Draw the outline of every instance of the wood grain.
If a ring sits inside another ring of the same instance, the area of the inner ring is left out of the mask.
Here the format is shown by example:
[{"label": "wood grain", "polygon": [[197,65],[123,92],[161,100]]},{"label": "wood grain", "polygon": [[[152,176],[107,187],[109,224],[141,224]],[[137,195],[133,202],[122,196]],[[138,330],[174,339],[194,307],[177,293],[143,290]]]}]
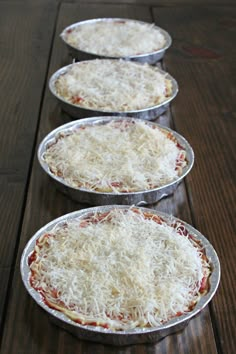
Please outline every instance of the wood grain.
[{"label": "wood grain", "polygon": [[[169,0],[147,0],[110,0],[50,0],[50,3],[60,4],[67,3],[71,3],[76,4],[78,3],[83,4],[92,3],[99,4],[103,4],[108,5],[106,4],[114,5],[115,3],[119,3],[123,5],[125,4],[134,5],[134,6],[139,5],[143,5],[148,6],[146,5],[157,6],[165,6],[170,7],[168,6],[189,5],[212,5],[214,6],[215,4],[220,5],[235,4],[235,0]],[[48,3],[48,0],[37,0],[37,3],[42,4]],[[27,0],[17,0],[17,2],[23,3],[27,3]],[[8,0],[8,2],[16,2],[16,0]],[[5,0],[0,0],[0,2],[3,2],[7,0]]]},{"label": "wood grain", "polygon": [[[218,7],[213,8],[208,7],[191,9],[175,8],[162,10],[160,18],[158,8],[154,10],[154,17],[161,19],[161,24],[169,21],[168,26],[170,32],[174,34],[174,43],[166,58],[166,66],[179,83],[180,91],[173,108],[173,118],[177,130],[187,138],[195,151],[195,165],[191,173],[191,179],[187,177],[187,185],[194,221],[194,226],[206,235],[215,248],[219,256],[222,268],[222,275],[220,287],[211,304],[212,316],[219,350],[226,353],[233,353],[235,346],[235,338],[233,333],[236,327],[235,316],[236,303],[233,285],[236,277],[234,264],[236,255],[234,246],[235,230],[235,181],[236,169],[235,163],[236,155],[235,151],[236,133],[235,115],[236,107],[232,88],[235,83],[235,70],[236,50],[233,44],[236,32],[234,25],[234,7]],[[209,52],[216,53],[219,56],[209,56]],[[194,49],[186,52],[186,47]]]},{"label": "wood grain", "polygon": [[[9,309],[9,323],[13,323],[14,317],[14,327],[9,327],[3,339],[4,348],[9,352],[14,351],[14,344],[9,339],[13,330],[30,332],[26,342],[25,338],[18,343],[18,347],[25,352],[31,348],[35,354],[41,352],[50,354],[51,338],[53,338],[58,348],[58,353],[77,349],[78,353],[92,352],[110,353],[114,352],[127,353],[165,352],[176,346],[176,340],[179,344],[176,353],[188,352],[190,348],[194,348],[195,353],[201,353],[203,348],[207,348],[207,341],[202,338],[213,338],[208,309],[202,315],[193,320],[183,333],[174,335],[165,339],[158,344],[146,346],[135,346],[131,348],[120,349],[104,346],[100,344],[86,343],[78,340],[53,326],[48,319],[37,306],[31,304],[32,310],[30,314],[31,323],[28,322],[23,311],[14,309],[15,298],[13,293],[12,305]],[[26,242],[38,228],[56,217],[77,209],[83,207],[69,200],[55,189],[53,184],[41,171],[35,158],[28,197],[18,256],[18,261]],[[59,67],[66,64],[70,59],[63,45],[58,39],[58,35],[65,26],[73,22],[79,12],[81,19],[93,17],[95,12],[97,17],[113,15],[149,20],[151,18],[148,9],[140,7],[120,6],[107,6],[106,8],[94,5],[89,6],[76,6],[69,4],[64,4],[61,8],[56,33],[49,73],[53,73]],[[39,132],[39,142],[46,133],[65,121],[68,117],[61,113],[57,103],[47,91],[44,101]],[[153,206],[158,209],[176,215],[189,222],[191,221],[184,184],[182,182],[174,195]],[[13,282],[18,294],[20,293],[24,306],[31,301],[23,288],[17,271]],[[37,332],[39,334],[42,326],[48,334],[48,340],[43,343],[40,348],[37,342]],[[158,121],[165,125],[171,125],[171,120],[168,115],[163,115]],[[214,340],[208,348],[208,353],[215,353]],[[195,331],[198,335],[199,341],[188,334]],[[18,328],[21,322],[25,323],[26,328]],[[202,321],[205,325],[204,337],[202,331]]]},{"label": "wood grain", "polygon": [[[170,336],[158,343],[151,345],[137,345],[120,348],[82,341],[53,325],[44,311],[34,303],[24,288],[21,280],[19,268],[20,258],[26,243],[39,228],[56,217],[77,209],[88,207],[71,201],[55,189],[53,182],[42,171],[35,156],[33,162],[15,270],[11,285],[0,352],[1,354],[24,353],[44,354],[81,353],[157,354],[162,353],[195,353],[223,354],[223,343],[228,353],[233,352],[233,337],[225,344],[227,331],[231,334],[233,329],[233,314],[226,313],[227,303],[234,303],[232,288],[228,291],[228,287],[233,279],[233,274],[228,272],[226,267],[233,267],[232,238],[233,223],[231,223],[233,200],[233,169],[229,159],[235,157],[231,142],[235,126],[232,120],[233,110],[231,109],[232,101],[228,88],[232,86],[229,79],[233,61],[230,55],[230,49],[233,36],[231,8],[215,7],[212,11],[205,6],[193,9],[189,6],[171,6],[154,8],[152,13],[148,6],[129,5],[125,4],[107,5],[101,5],[93,3],[85,4],[63,3],[60,8],[52,50],[47,80],[54,71],[72,61],[58,35],[63,28],[73,22],[89,18],[111,16],[135,18],[151,22],[154,16],[156,23],[165,28],[173,35],[173,45],[165,57],[164,64],[167,69],[179,82],[180,92],[171,107],[172,116],[168,112],[157,120],[162,124],[174,127],[189,140],[196,154],[196,163],[185,183],[181,183],[174,194],[151,207],[175,215],[192,224],[208,237],[221,256],[224,254],[224,280],[211,306],[212,319],[208,307],[191,321],[184,331]],[[37,145],[47,133],[69,119],[46,88],[40,119]],[[226,226],[214,219],[222,215],[222,208]],[[217,84],[219,74],[223,85]],[[37,86],[37,81],[32,81],[31,87]],[[214,338],[213,323],[215,334],[219,336],[220,340]],[[229,324],[223,322],[224,316],[229,320]],[[215,173],[210,176],[209,169]],[[7,283],[9,274],[5,276]],[[225,180],[230,183],[225,186]],[[218,187],[221,192],[218,196]]]},{"label": "wood grain", "polygon": [[[1,87],[0,100],[1,104],[0,157],[0,185],[1,189],[0,202],[0,221],[1,225],[0,244],[0,272],[2,276],[1,280],[0,295],[1,300],[0,307],[0,319],[2,315],[10,272],[10,268],[15,261],[14,256],[24,205],[24,199],[37,126],[48,61],[51,39],[53,32],[53,22],[49,21],[55,18],[55,6],[48,5],[40,7],[35,5],[11,4],[0,2],[1,17],[0,26],[1,37],[0,46],[1,51],[0,62],[0,77]],[[45,26],[40,25],[45,21]]]},{"label": "wood grain", "polygon": [[7,292],[8,284],[11,270],[9,267],[5,267],[0,269],[0,280],[1,278],[0,285],[0,294],[2,294],[0,304],[0,323],[2,323],[4,317],[5,303],[5,296]]}]

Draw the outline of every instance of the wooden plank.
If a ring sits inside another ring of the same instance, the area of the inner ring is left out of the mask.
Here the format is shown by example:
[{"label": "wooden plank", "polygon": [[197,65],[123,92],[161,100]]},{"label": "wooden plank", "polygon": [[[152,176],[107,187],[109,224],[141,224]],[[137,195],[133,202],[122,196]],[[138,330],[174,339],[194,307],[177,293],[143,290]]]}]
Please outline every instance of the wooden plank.
[{"label": "wooden plank", "polygon": [[[221,0],[190,0],[134,0],[120,0],[119,3],[124,4],[134,4],[140,5],[163,6],[167,7],[172,6],[179,6],[186,5],[193,6],[197,4],[198,5],[217,5],[215,4],[222,5],[234,4],[236,3],[232,0],[225,0],[227,1]],[[109,4],[113,4],[115,0],[88,0],[88,2],[99,3]],[[87,0],[80,0],[81,4]],[[65,0],[64,2],[71,2],[71,0]],[[72,0],[74,2],[78,2],[78,0]]]},{"label": "wooden plank", "polygon": [[4,316],[5,301],[6,291],[7,291],[10,274],[10,268],[8,267],[4,268],[1,268],[0,271],[0,280],[1,278],[0,285],[0,294],[2,294],[0,304],[0,322],[1,324]]},{"label": "wooden plank", "polygon": [[[73,352],[84,353],[133,353],[137,354],[146,353],[170,353],[174,351],[178,353],[216,353],[208,310],[203,311],[201,315],[192,320],[184,332],[173,335],[154,345],[143,345],[121,348],[117,348],[94,343],[80,341],[64,331],[59,329],[50,323],[46,314],[31,299],[23,287],[18,269],[16,269],[12,285],[12,291],[6,318],[6,323],[2,343],[1,353],[7,354],[17,352],[41,354]],[[85,207],[69,200],[54,188],[53,184],[41,170],[35,157],[28,196],[18,255],[17,264],[19,264],[22,251],[27,241],[37,230],[47,222],[61,215],[80,208]],[[67,25],[77,20],[88,18],[104,16],[117,16],[135,18],[151,21],[151,17],[148,8],[140,6],[124,6],[120,5],[110,6],[63,4],[60,11],[50,67],[49,71],[50,75],[60,67],[68,63],[69,59],[66,50],[58,37],[62,29]],[[50,131],[67,120],[67,115],[61,112],[57,103],[47,90],[42,111],[38,142]],[[153,206],[155,208],[178,216],[191,223],[191,217],[184,186],[182,182],[174,195]],[[168,125],[170,118],[165,114],[159,121]],[[20,296],[21,300],[21,307],[17,307],[17,300]],[[48,334],[42,336],[42,332]],[[11,340],[15,335],[15,341]]]},{"label": "wooden plank", "polygon": [[[190,6],[198,4],[199,5],[225,5],[223,6],[230,4],[234,5],[236,1],[232,0],[177,0],[115,0],[117,1],[111,0],[50,0],[50,4],[51,3],[59,4],[68,2],[69,3],[79,3],[81,4],[94,3],[98,5],[101,4],[106,4],[114,5],[114,3],[119,3],[123,5],[125,4],[134,5],[143,5],[148,6],[146,5],[159,6],[173,6],[190,5]],[[37,0],[38,3],[44,4],[49,2],[48,0]],[[23,3],[27,2],[27,0],[18,0],[16,1]],[[15,2],[16,0],[8,0],[8,2]],[[7,0],[5,0],[0,0],[0,2],[3,2]]]},{"label": "wooden plank", "polygon": [[[32,5],[0,3],[1,20],[0,24],[1,38],[0,75],[1,87],[0,102],[1,106],[0,155],[0,185],[1,189],[0,206],[0,221],[1,225],[0,244],[0,272],[3,276],[0,292],[1,303],[0,308],[0,317],[1,319],[4,305],[8,282],[9,269],[15,261],[14,255],[24,203],[24,197],[37,125],[39,115],[41,100],[46,74],[47,63],[49,55],[51,38],[53,33],[53,19],[55,19],[55,6],[47,5],[43,7]],[[42,26],[42,17],[46,25]]]},{"label": "wooden plank", "polygon": [[174,34],[173,49],[169,51],[166,57],[166,64],[169,70],[180,84],[180,91],[173,108],[174,121],[178,131],[184,135],[193,146],[195,153],[195,166],[191,173],[191,179],[187,178],[187,184],[196,227],[212,242],[219,256],[222,268],[222,277],[219,289],[211,304],[215,330],[219,348],[226,353],[232,353],[236,345],[234,333],[236,327],[235,314],[236,301],[234,296],[235,262],[236,257],[234,244],[235,232],[235,150],[236,132],[235,113],[235,101],[233,97],[233,85],[235,81],[232,75],[236,58],[236,52],[234,44],[235,33],[234,20],[234,8],[230,7],[178,8],[161,10],[161,17],[158,8],[154,10],[154,16],[159,19],[159,24],[168,23],[169,32]]}]

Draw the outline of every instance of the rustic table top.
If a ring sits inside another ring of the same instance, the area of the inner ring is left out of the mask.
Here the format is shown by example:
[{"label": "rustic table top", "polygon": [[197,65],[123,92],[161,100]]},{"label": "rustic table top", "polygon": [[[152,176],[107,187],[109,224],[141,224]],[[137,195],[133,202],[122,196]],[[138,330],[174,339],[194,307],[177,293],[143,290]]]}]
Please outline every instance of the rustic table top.
[{"label": "rustic table top", "polygon": [[[125,0],[115,2],[111,0],[71,1],[40,1],[33,2],[23,1],[0,1],[0,42],[1,122],[0,137],[1,149],[0,182],[1,186],[0,205],[1,210],[0,259],[0,354],[111,353],[137,354],[172,353],[220,353],[234,353],[235,344],[235,326],[236,299],[234,291],[236,262],[235,245],[235,148],[236,134],[235,111],[235,62],[236,58],[235,41],[236,28],[235,5],[234,1],[195,1],[191,0],[173,1],[141,0],[137,1]],[[222,271],[220,286],[211,303],[180,332],[169,336],[156,344],[144,344],[122,347],[115,347],[80,340],[50,322],[48,316],[32,299],[25,290],[20,274],[20,259],[26,243],[39,228],[55,218],[71,211],[89,207],[72,201],[55,189],[54,185],[41,169],[36,156],[38,144],[46,134],[68,120],[67,114],[62,112],[58,103],[48,90],[48,80],[53,72],[72,61],[59,36],[64,27],[74,22],[97,17],[122,17],[154,22],[171,34],[173,42],[161,65],[176,79],[179,85],[179,92],[168,111],[155,121],[159,123],[172,127],[189,141],[195,153],[195,163],[191,172],[179,186],[174,194],[150,207],[172,214],[191,224],[210,240],[219,257]]]}]

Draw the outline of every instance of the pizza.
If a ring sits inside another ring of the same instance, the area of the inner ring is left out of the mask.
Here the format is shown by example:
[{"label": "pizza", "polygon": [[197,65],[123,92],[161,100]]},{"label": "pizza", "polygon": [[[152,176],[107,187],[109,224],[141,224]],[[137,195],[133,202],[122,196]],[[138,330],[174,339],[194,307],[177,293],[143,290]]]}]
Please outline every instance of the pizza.
[{"label": "pizza", "polygon": [[123,112],[141,110],[154,107],[167,100],[172,95],[172,84],[166,73],[162,71],[157,67],[146,64],[141,64],[123,60],[101,59],[85,61],[72,64],[65,68],[65,71],[58,76],[55,82],[55,87],[56,95],[68,103],[87,109],[100,111],[113,112]]},{"label": "pizza", "polygon": [[166,218],[155,214],[150,210],[133,207],[125,208],[112,207],[107,211],[95,211],[89,212],[79,218],[65,220],[65,222],[57,224],[53,229],[38,238],[33,251],[28,258],[30,273],[29,283],[41,296],[45,304],[50,308],[59,311],[76,323],[110,329],[114,331],[123,331],[139,328],[145,329],[161,326],[170,320],[192,311],[198,302],[209,291],[209,279],[211,272],[211,267],[201,243],[194,234],[190,233],[184,223],[176,219]]},{"label": "pizza", "polygon": [[98,55],[112,57],[119,57],[132,56],[150,53],[160,50],[166,45],[166,40],[162,30],[153,24],[133,20],[121,19],[103,19],[95,21],[86,21],[75,24],[65,29],[61,35],[65,42],[73,47],[82,51]]},{"label": "pizza", "polygon": [[129,193],[149,190],[161,187],[178,179],[188,162],[186,158],[186,150],[178,141],[171,131],[163,127],[138,119],[109,120],[106,124],[83,124],[68,132],[60,132],[54,141],[48,145],[44,154],[43,158],[52,174],[63,179],[64,183],[73,188],[83,188],[90,191],[106,193]]}]

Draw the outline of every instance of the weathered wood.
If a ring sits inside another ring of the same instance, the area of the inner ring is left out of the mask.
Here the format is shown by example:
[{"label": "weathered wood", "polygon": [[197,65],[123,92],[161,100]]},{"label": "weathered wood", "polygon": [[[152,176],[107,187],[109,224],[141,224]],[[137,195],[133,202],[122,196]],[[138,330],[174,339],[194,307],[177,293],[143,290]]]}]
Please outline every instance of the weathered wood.
[{"label": "weathered wood", "polygon": [[[92,3],[99,4],[110,5],[114,5],[114,3],[119,3],[123,5],[125,4],[134,5],[143,5],[148,6],[146,5],[157,6],[167,6],[190,5],[190,6],[195,5],[222,5],[235,4],[235,0],[169,0],[171,1],[163,0],[115,0],[60,0],[50,0],[50,3],[61,4],[65,3],[82,4]],[[37,0],[37,3],[43,4],[48,3],[48,0]],[[28,1],[26,0],[18,0],[16,1],[21,3],[25,3]],[[15,2],[16,0],[8,0],[8,2]],[[0,0],[0,2],[3,2],[7,0],[5,0]]]},{"label": "weathered wood", "polygon": [[[157,120],[162,124],[175,126],[177,130],[187,138],[194,149],[196,156],[196,164],[187,179],[187,193],[183,182],[173,195],[151,207],[175,215],[192,224],[207,236],[220,253],[226,252],[229,259],[224,261],[225,265],[233,266],[230,240],[232,240],[232,225],[228,224],[224,228],[218,221],[214,224],[214,215],[219,216],[218,208],[222,202],[224,219],[230,219],[232,210],[224,201],[224,196],[231,203],[229,188],[223,185],[221,178],[227,178],[231,186],[233,182],[233,170],[229,165],[230,158],[234,157],[231,143],[225,147],[226,142],[232,138],[235,125],[231,120],[232,110],[224,111],[229,121],[227,127],[223,121],[216,126],[211,123],[220,120],[222,107],[226,109],[226,103],[231,103],[231,97],[224,98],[224,90],[231,84],[227,80],[233,60],[228,56],[232,37],[232,18],[226,10],[221,13],[220,7],[211,12],[207,7],[193,8],[188,6],[155,8],[153,14],[157,24],[169,31],[173,37],[173,47],[167,52],[164,62],[167,69],[179,82],[180,92],[171,107],[174,123],[168,113]],[[190,322],[184,331],[168,337],[154,345],[137,345],[129,347],[119,348],[79,340],[63,330],[59,329],[50,322],[46,313],[34,303],[24,288],[20,277],[19,264],[21,255],[26,243],[39,228],[53,219],[68,212],[85,207],[68,199],[55,189],[53,182],[42,171],[35,156],[33,163],[22,228],[15,272],[11,285],[0,354],[20,353],[49,354],[77,352],[75,353],[117,353],[122,354],[197,353],[223,353],[222,348],[214,337],[211,320],[208,308]],[[73,22],[89,18],[111,16],[135,18],[151,22],[153,20],[148,6],[126,5],[104,5],[105,1],[102,6],[98,4],[62,4],[58,19],[49,69],[49,76],[60,67],[72,61],[59,37],[63,28]],[[225,316],[231,323],[225,327],[231,333],[230,325],[233,325],[233,314],[226,315],[226,307],[232,294],[227,288],[233,276],[228,272],[223,284],[225,288],[220,288],[212,304],[213,315],[212,319],[214,328],[221,341],[226,340],[226,330],[222,329]],[[46,87],[41,114],[37,145],[48,132],[68,120],[68,116],[60,110],[59,106]],[[227,39],[222,35],[218,26],[227,27]],[[222,88],[217,82],[218,75],[226,77]],[[233,350],[233,339],[224,348]],[[224,49],[227,65],[222,58],[220,48]],[[214,189],[220,185],[221,193],[220,197]],[[226,170],[217,172],[217,163]],[[209,176],[209,168],[218,175]],[[219,238],[219,234],[223,235],[227,245]],[[228,125],[232,131],[226,135]],[[212,35],[215,30],[218,36]],[[224,134],[219,135],[221,128]],[[215,205],[210,202],[212,198]],[[211,35],[205,36],[210,31]],[[226,162],[221,160],[226,157]],[[228,231],[231,239],[227,236]],[[209,162],[208,154],[211,158]]]},{"label": "weathered wood", "polygon": [[[2,319],[2,314],[8,283],[7,275],[11,267],[15,262],[14,256],[24,205],[24,196],[27,185],[28,175],[39,115],[41,101],[47,69],[47,64],[50,52],[51,38],[53,34],[53,22],[55,18],[55,6],[47,5],[43,6],[5,3],[0,2],[0,9],[1,14],[0,27],[1,36],[0,77],[1,87],[0,100],[1,104],[0,155],[0,185],[1,189],[0,208],[0,221],[1,225],[0,244],[0,272],[3,276],[0,289],[0,319]],[[42,18],[45,23],[42,27]]]},{"label": "weathered wood", "polygon": [[235,36],[234,7],[206,7],[162,9],[161,14],[157,7],[154,11],[154,15],[160,25],[168,24],[169,32],[173,34],[173,47],[166,57],[166,64],[168,69],[177,80],[180,87],[180,91],[173,107],[174,122],[177,130],[187,138],[195,151],[195,165],[191,173],[191,178],[187,178],[187,184],[192,212],[195,226],[208,238],[215,248],[219,256],[222,268],[222,277],[219,289],[211,304],[218,347],[224,353],[233,353],[235,346],[235,340],[234,331],[236,327],[235,316],[236,301],[234,294],[235,260],[236,256],[234,244],[235,232],[235,157],[236,126],[235,119],[235,100],[233,96],[232,88],[235,83],[235,72],[236,50],[233,44]]},{"label": "weathered wood", "polygon": [[0,292],[1,296],[0,307],[0,322],[1,324],[4,316],[5,302],[6,298],[6,294],[8,286],[10,274],[10,269],[11,268],[8,267],[0,269],[0,280],[1,278],[0,285]]}]

